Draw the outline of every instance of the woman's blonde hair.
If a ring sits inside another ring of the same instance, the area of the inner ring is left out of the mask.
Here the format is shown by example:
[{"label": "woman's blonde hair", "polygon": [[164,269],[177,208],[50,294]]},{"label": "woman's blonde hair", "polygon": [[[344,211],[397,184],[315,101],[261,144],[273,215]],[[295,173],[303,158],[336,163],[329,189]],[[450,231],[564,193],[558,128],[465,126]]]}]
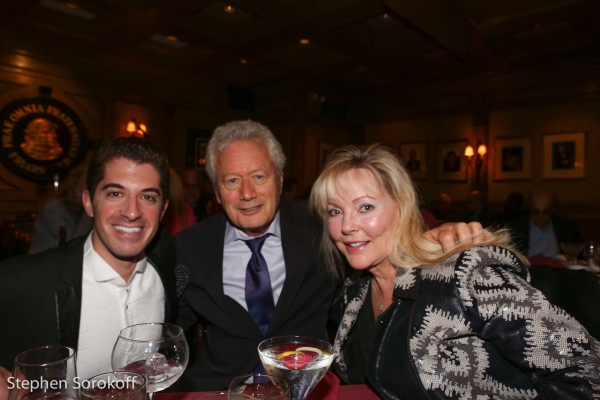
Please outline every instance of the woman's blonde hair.
[{"label": "woman's blonde hair", "polygon": [[[319,177],[313,187],[310,199],[311,208],[322,222],[324,230],[321,243],[321,251],[327,269],[336,277],[343,275],[343,263],[342,256],[327,231],[328,205],[330,199],[339,195],[343,184],[342,176],[350,170],[361,169],[368,172],[379,185],[395,202],[400,212],[397,231],[390,251],[389,258],[393,265],[404,268],[413,268],[419,266],[435,264],[463,250],[469,246],[459,244],[449,252],[444,253],[440,244],[431,242],[422,236],[426,229],[419,210],[419,197],[411,179],[398,156],[389,148],[380,144],[374,144],[367,147],[346,146],[333,152]],[[504,231],[498,231],[489,239],[478,245],[498,245],[509,248],[510,235]]]}]

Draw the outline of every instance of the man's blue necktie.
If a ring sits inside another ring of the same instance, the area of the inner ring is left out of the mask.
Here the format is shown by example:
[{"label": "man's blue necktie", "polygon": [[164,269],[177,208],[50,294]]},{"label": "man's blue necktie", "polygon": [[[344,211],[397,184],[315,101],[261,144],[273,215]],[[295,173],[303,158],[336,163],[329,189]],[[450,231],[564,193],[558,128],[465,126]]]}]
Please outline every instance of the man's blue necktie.
[{"label": "man's blue necktie", "polygon": [[247,266],[246,277],[245,296],[249,314],[250,314],[263,334],[266,334],[275,307],[269,272],[266,262],[261,253],[261,249],[266,239],[271,234],[267,234],[263,236],[255,239],[245,241],[253,254]]}]

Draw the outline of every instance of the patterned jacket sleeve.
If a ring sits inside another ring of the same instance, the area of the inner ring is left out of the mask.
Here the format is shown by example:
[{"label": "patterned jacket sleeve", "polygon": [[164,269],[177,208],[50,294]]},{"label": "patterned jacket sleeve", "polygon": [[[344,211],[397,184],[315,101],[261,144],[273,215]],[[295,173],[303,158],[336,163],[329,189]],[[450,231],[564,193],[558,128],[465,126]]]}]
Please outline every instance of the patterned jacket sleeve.
[{"label": "patterned jacket sleeve", "polygon": [[525,268],[514,254],[504,249],[494,249],[494,258],[490,257],[484,248],[464,252],[458,260],[456,272],[458,291],[468,316],[479,336],[494,347],[504,357],[527,374],[538,391],[537,399],[559,399],[600,398],[600,342],[592,337],[577,321],[561,309],[548,302],[541,292],[533,288],[522,275]]}]

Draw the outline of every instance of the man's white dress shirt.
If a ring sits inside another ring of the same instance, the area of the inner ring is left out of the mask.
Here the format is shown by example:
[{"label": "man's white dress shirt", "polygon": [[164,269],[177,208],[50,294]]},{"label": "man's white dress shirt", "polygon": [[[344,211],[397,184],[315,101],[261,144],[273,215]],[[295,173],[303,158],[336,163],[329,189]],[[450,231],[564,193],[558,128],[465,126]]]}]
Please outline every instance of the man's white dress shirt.
[{"label": "man's white dress shirt", "polygon": [[162,282],[155,268],[149,265],[146,257],[138,262],[132,275],[127,283],[93,248],[91,232],[84,245],[81,313],[77,357],[77,371],[80,378],[85,379],[101,373],[112,371],[111,360],[112,349],[119,335],[120,330],[131,325],[149,322],[164,322],[165,310],[165,296]]}]

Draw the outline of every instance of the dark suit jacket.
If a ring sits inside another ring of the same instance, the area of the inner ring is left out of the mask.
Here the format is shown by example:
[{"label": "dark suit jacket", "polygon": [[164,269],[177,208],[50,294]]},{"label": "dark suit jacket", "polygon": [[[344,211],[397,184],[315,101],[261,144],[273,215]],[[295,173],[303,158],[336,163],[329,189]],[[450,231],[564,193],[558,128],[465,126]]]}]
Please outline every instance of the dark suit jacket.
[{"label": "dark suit jacket", "polygon": [[[560,242],[567,243],[583,243],[583,239],[574,221],[565,217],[553,216],[551,219],[557,242],[560,247]],[[510,222],[508,225],[512,232],[512,238],[517,250],[526,255],[528,254],[530,232],[529,223],[529,215],[520,217]]]},{"label": "dark suit jacket", "polygon": [[239,375],[252,372],[259,362],[257,347],[260,342],[268,337],[287,335],[299,335],[326,338],[326,320],[333,296],[332,281],[319,271],[317,261],[317,252],[320,233],[318,226],[308,213],[304,203],[281,200],[280,209],[281,237],[286,268],[286,280],[265,337],[261,332],[248,312],[237,302],[223,293],[223,254],[226,216],[222,214],[211,217],[179,233],[176,238],[178,261],[190,269],[190,281],[181,299],[178,324],[186,330],[198,319],[206,328],[206,338],[199,357],[194,366],[184,374],[182,388],[188,390],[217,390],[225,388],[232,379]]},{"label": "dark suit jacket", "polygon": [[[83,249],[87,235],[72,240],[63,246],[35,254],[16,257],[0,263],[0,365],[10,370],[15,357],[21,352],[30,348],[54,344],[60,344],[77,349],[81,307]],[[159,274],[164,287],[166,300],[165,322],[175,322],[177,315],[177,300],[175,270],[176,261],[173,241],[168,231],[161,229],[146,251],[147,256]]]}]

